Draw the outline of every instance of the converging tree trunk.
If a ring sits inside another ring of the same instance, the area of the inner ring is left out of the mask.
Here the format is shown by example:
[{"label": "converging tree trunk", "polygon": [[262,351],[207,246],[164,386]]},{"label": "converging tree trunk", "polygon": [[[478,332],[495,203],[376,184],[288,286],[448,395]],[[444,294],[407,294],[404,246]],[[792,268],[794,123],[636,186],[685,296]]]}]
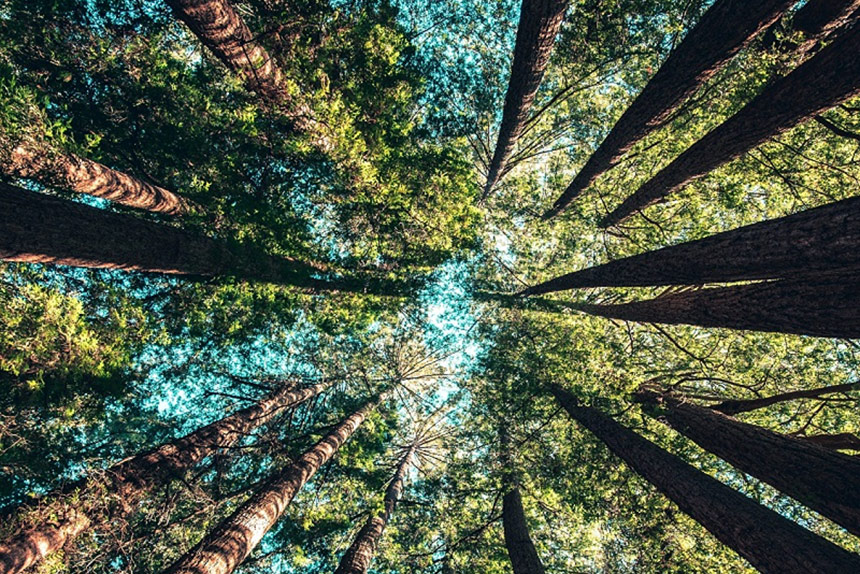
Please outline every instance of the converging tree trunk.
[{"label": "converging tree trunk", "polygon": [[857,451],[860,450],[860,437],[852,433],[837,433],[835,434],[823,434],[815,435],[797,436],[798,439],[815,444],[828,449],[840,450],[840,449]]},{"label": "converging tree trunk", "polygon": [[497,143],[490,165],[483,195],[485,199],[501,177],[527,119],[552,51],[555,39],[563,19],[569,0],[523,0],[522,3],[511,71]]},{"label": "converging tree trunk", "polygon": [[764,0],[760,1],[716,0],[695,26],[675,49],[616,124],[582,169],[544,217],[548,218],[556,215],[601,175],[616,165],[623,155],[649,134],[663,125],[677,108],[716,73],[740,50],[756,37],[761,31],[775,23],[789,7],[794,4],[794,0]]},{"label": "converging tree trunk", "polygon": [[811,441],[784,435],[739,421],[710,409],[682,401],[670,395],[661,395],[651,390],[641,390],[634,398],[648,407],[657,419],[667,424],[706,450],[725,460],[740,470],[768,484],[842,526],[855,535],[860,534],[860,460],[824,447]]},{"label": "converging tree trunk", "polygon": [[[794,13],[791,23],[791,31],[799,33],[800,37],[787,42],[785,48],[794,51],[800,61],[806,58],[822,40],[829,39],[829,36],[849,23],[857,16],[855,12],[860,8],[860,0],[810,0]],[[766,38],[765,45],[772,45],[776,40],[776,32],[772,27]]]},{"label": "converging tree trunk", "polygon": [[685,513],[698,522],[719,540],[738,553],[764,574],[823,574],[856,572],[860,567],[859,557],[818,536],[700,471],[593,408],[580,405],[575,397],[557,385],[553,385],[552,392],[560,404],[572,417],[602,440],[610,450],[672,501]]},{"label": "converging tree trunk", "polygon": [[545,570],[529,533],[519,487],[515,486],[504,494],[502,515],[505,543],[514,574],[544,574]]},{"label": "converging tree trunk", "polygon": [[793,400],[806,398],[811,400],[828,394],[843,393],[860,389],[860,381],[850,383],[788,392],[761,398],[741,400],[731,399],[709,406],[709,408],[729,415],[752,411],[776,404]]},{"label": "converging tree trunk", "polygon": [[401,458],[394,475],[386,489],[383,501],[383,509],[381,513],[372,515],[358,533],[350,546],[342,557],[334,574],[366,574],[375,555],[385,529],[394,511],[403,491],[407,472],[412,460],[414,449],[414,445]]},{"label": "converging tree trunk", "polygon": [[294,462],[273,476],[229,517],[224,520],[167,570],[167,574],[228,574],[234,571],[256,547],[264,536],[281,517],[294,497],[307,482],[340,448],[355,432],[379,402],[375,399],[371,401],[340,423],[328,434]]},{"label": "converging tree trunk", "polygon": [[860,50],[860,27],[853,27],[789,74],[772,82],[756,97],[738,112],[694,144],[648,181],[601,221],[600,226],[607,227],[620,223],[635,212],[663,199],[716,168],[738,157],[751,149],[834,106],[860,93],[860,58],[855,57]]},{"label": "converging tree trunk", "polygon": [[[104,522],[133,508],[148,490],[182,473],[220,449],[229,446],[285,409],[301,403],[323,391],[330,383],[323,383],[311,387],[296,389],[286,386],[251,406],[201,428],[183,437],[116,464],[101,473],[83,479],[60,491],[47,495],[43,500],[56,502],[57,519],[20,533],[0,543],[0,574],[14,574],[32,566],[51,553],[60,549],[86,530],[92,522]],[[104,508],[101,504],[89,502],[87,495],[101,488],[120,496],[121,504]],[[74,491],[82,495],[80,501],[72,502],[66,497]],[[26,506],[19,509],[19,513],[28,511]]]}]

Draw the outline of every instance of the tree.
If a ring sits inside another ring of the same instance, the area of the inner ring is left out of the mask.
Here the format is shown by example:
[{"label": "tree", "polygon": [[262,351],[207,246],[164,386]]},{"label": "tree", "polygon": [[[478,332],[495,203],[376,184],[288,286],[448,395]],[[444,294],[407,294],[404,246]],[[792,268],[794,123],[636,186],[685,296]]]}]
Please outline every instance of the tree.
[{"label": "tree", "polygon": [[860,567],[859,557],[808,531],[773,511],[766,508],[698,470],[623,426],[594,408],[581,405],[574,395],[554,385],[551,390],[556,399],[571,417],[594,433],[612,452],[621,458],[633,469],[721,541],[737,552],[762,573],[811,573],[850,572]]},{"label": "tree", "polygon": [[[823,40],[828,38],[851,21],[860,6],[860,2],[856,0],[811,0],[800,7],[791,19],[791,30],[800,34],[800,39],[789,38],[784,49],[791,49],[798,55],[798,59],[802,60],[816,48]],[[776,40],[775,26],[769,30],[765,40],[766,45],[773,44]]]},{"label": "tree", "polygon": [[559,213],[601,175],[616,165],[623,155],[651,132],[663,126],[676,108],[710,79],[740,50],[749,43],[763,30],[778,20],[794,2],[781,0],[739,3],[732,0],[717,0],[673,52],[615,125],[602,143],[544,217],[549,218]]},{"label": "tree", "polygon": [[804,398],[811,399],[817,398],[827,394],[842,393],[860,389],[860,380],[850,383],[807,389],[797,390],[759,398],[742,400],[736,399],[729,399],[708,407],[727,415],[732,415],[755,410],[783,402]]},{"label": "tree", "polygon": [[483,194],[485,199],[505,172],[506,164],[511,155],[524,126],[551,54],[553,45],[568,5],[568,0],[523,0],[521,8],[510,78],[506,95],[502,119],[496,146],[489,168]]}]

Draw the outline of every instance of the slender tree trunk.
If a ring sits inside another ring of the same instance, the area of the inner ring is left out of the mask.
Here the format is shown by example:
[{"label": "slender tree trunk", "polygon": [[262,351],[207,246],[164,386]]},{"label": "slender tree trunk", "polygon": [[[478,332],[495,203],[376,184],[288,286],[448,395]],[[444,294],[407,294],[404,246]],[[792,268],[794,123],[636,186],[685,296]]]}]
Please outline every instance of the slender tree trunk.
[{"label": "slender tree trunk", "polygon": [[660,395],[648,389],[636,393],[636,400],[653,409],[655,416],[708,451],[725,460],[740,470],[768,484],[842,526],[855,535],[860,534],[860,460],[834,451],[811,441],[784,435],[746,423],[704,407],[682,401],[670,395]]},{"label": "slender tree trunk", "polygon": [[[791,23],[791,28],[795,33],[799,33],[801,37],[796,41],[787,42],[783,49],[794,51],[798,56],[798,61],[803,61],[816,47],[823,39],[829,39],[830,35],[844,27],[856,17],[855,13],[860,7],[860,0],[810,0],[794,13]],[[771,47],[776,41],[776,25],[770,29],[765,37],[765,45]]]},{"label": "slender tree trunk", "polygon": [[506,548],[511,562],[514,574],[544,574],[545,570],[530,536],[524,512],[520,491],[518,487],[514,487],[504,495],[502,516]]},{"label": "slender tree trunk", "polygon": [[580,405],[573,395],[554,385],[552,391],[558,401],[572,417],[602,440],[612,452],[621,458],[637,473],[647,480],[672,501],[685,513],[698,522],[719,540],[738,553],[764,574],[819,574],[848,573],[860,571],[860,558],[794,523],[698,470],[593,408]]},{"label": "slender tree trunk", "polygon": [[709,407],[711,409],[730,415],[757,410],[775,404],[797,399],[808,398],[812,399],[828,394],[849,392],[860,389],[860,381],[850,383],[788,392],[761,398],[742,400],[727,400]]},{"label": "slender tree trunk", "polygon": [[187,213],[190,209],[190,203],[179,196],[163,188],[150,184],[91,160],[72,154],[60,154],[50,151],[43,151],[37,146],[22,142],[12,150],[10,160],[3,168],[7,174],[16,177],[36,180],[44,185],[53,186],[101,198],[127,206],[154,212],[176,215]]},{"label": "slender tree trunk", "polygon": [[335,574],[365,574],[368,570],[373,559],[384,531],[392,515],[401,496],[406,476],[414,451],[414,447],[409,449],[401,459],[394,476],[387,486],[384,497],[384,509],[379,515],[372,515],[358,533],[356,537],[341,559]]},{"label": "slender tree trunk", "polygon": [[617,208],[603,219],[600,225],[605,228],[619,223],[636,212],[663,199],[711,171],[770,139],[860,93],[860,27],[853,27],[789,74],[772,82],[756,97],[737,113],[702,138],[644,184]]},{"label": "slender tree trunk", "polygon": [[618,319],[649,323],[684,324],[745,330],[799,334],[825,337],[860,338],[860,292],[856,276],[828,277],[813,281],[795,281],[785,280],[716,288],[708,288],[664,295],[654,299],[614,305],[575,305],[578,309],[594,315]]},{"label": "slender tree trunk", "polygon": [[[92,522],[103,522],[134,507],[149,489],[179,475],[219,449],[229,446],[248,433],[271,419],[284,409],[302,403],[325,389],[328,383],[297,389],[284,387],[255,404],[171,442],[116,464],[109,468],[105,473],[83,479],[62,490],[47,496],[46,500],[56,499],[61,502],[57,510],[62,517],[55,520],[18,534],[0,544],[0,574],[14,574],[34,565],[49,554],[56,551],[85,531]],[[86,494],[101,487],[120,496],[122,504],[106,511],[100,506],[88,507],[85,495],[81,503],[72,503],[62,497],[76,491]],[[25,506],[16,512],[26,512]]]},{"label": "slender tree trunk", "polygon": [[551,54],[555,39],[564,17],[569,0],[523,0],[522,3],[512,66],[497,143],[490,165],[483,196],[487,197],[504,172],[505,167],[524,126]]},{"label": "slender tree trunk", "polygon": [[768,0],[756,1],[734,0],[716,0],[697,24],[671,54],[636,99],[622,116],[573,181],[544,216],[548,218],[560,212],[601,175],[616,165],[623,155],[649,134],[663,125],[677,108],[716,73],[740,50],[755,38],[760,32],[773,24],[794,4],[794,0]]},{"label": "slender tree trunk", "polygon": [[856,451],[860,450],[860,437],[852,433],[837,433],[835,434],[826,434],[802,436],[797,436],[798,439],[815,444],[828,449],[838,450],[843,449]]},{"label": "slender tree trunk", "polygon": [[167,574],[228,574],[234,571],[255,548],[263,537],[281,517],[294,497],[304,485],[339,449],[354,433],[379,401],[375,400],[370,402],[336,426],[331,432],[293,463],[269,479],[262,488],[255,493],[230,516],[213,529],[202,541],[184,555],[171,567],[167,570]]},{"label": "slender tree trunk", "polygon": [[824,272],[860,272],[860,198],[851,198],[780,218],[765,221],[697,240],[648,252],[567,274],[527,289],[523,294],[530,295],[583,287],[622,286],[695,285],[706,283],[811,276],[819,276]]}]

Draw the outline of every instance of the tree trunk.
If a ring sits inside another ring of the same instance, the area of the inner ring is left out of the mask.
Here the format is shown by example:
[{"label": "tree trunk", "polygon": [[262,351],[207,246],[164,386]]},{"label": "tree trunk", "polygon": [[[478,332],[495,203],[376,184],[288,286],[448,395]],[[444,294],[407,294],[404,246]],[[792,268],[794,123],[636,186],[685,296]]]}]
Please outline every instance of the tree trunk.
[{"label": "tree trunk", "polygon": [[145,182],[96,162],[71,154],[59,154],[49,151],[42,151],[36,146],[25,143],[21,143],[12,150],[10,160],[3,168],[7,174],[16,177],[35,180],[45,185],[69,190],[101,198],[127,206],[154,212],[176,215],[187,213],[190,209],[190,203],[179,196],[165,189]]},{"label": "tree trunk", "polygon": [[[226,447],[274,417],[280,411],[303,402],[323,391],[329,384],[325,383],[302,389],[292,389],[286,386],[251,406],[155,449],[113,465],[102,475],[82,479],[66,488],[46,496],[46,500],[56,499],[60,501],[59,512],[62,518],[15,535],[0,545],[0,574],[14,574],[32,566],[49,554],[58,550],[86,530],[91,521],[103,522],[134,507],[149,489],[179,475],[219,449]],[[121,508],[111,507],[107,516],[100,516],[105,510],[99,506],[87,507],[86,493],[101,488],[118,494],[121,500]],[[75,491],[84,493],[83,502],[72,504],[61,497]],[[27,512],[25,506],[14,512]]]},{"label": "tree trunk", "polygon": [[860,27],[853,27],[789,74],[772,82],[756,97],[737,113],[702,138],[644,184],[618,207],[601,221],[600,226],[607,227],[619,223],[634,213],[664,198],[711,171],[770,139],[860,93]]},{"label": "tree trunk", "polygon": [[514,487],[503,496],[503,508],[502,515],[506,548],[511,562],[514,574],[544,574],[545,570],[530,536],[524,512],[520,491],[518,487]]},{"label": "tree trunk", "polygon": [[724,232],[701,239],[640,254],[564,275],[525,290],[525,296],[583,287],[620,286],[697,285],[706,283],[811,276],[819,276],[824,272],[860,272],[860,198],[851,198],[806,211]]},{"label": "tree trunk", "polygon": [[798,439],[818,445],[827,449],[840,450],[838,449],[852,450],[856,451],[860,450],[860,437],[852,433],[838,433],[834,434],[826,434],[803,436],[797,436]]},{"label": "tree trunk", "polygon": [[586,164],[544,217],[548,218],[556,215],[601,175],[616,165],[623,155],[649,134],[663,125],[680,105],[721,69],[740,50],[755,38],[760,32],[773,24],[794,4],[794,0],[716,0],[697,24],[671,54],[612,129],[607,137],[589,159]]},{"label": "tree trunk", "polygon": [[709,407],[711,409],[730,415],[757,410],[774,404],[802,398],[816,398],[826,394],[842,393],[860,389],[860,381],[850,383],[788,392],[761,398],[742,400],[727,400]]},{"label": "tree trunk", "polygon": [[335,574],[365,574],[368,570],[376,552],[379,542],[400,498],[404,485],[406,476],[414,451],[414,446],[401,459],[394,476],[386,488],[384,499],[384,509],[380,514],[371,516],[358,533],[356,537],[341,559]]},{"label": "tree trunk", "polygon": [[[803,61],[811,53],[822,40],[829,39],[830,35],[839,30],[856,18],[855,12],[860,8],[860,0],[810,0],[794,13],[791,23],[791,31],[800,34],[799,42],[794,40],[787,42],[783,49],[794,51],[798,56],[798,61]],[[771,47],[776,41],[776,25],[769,30],[764,43],[766,47]]]},{"label": "tree trunk", "polygon": [[704,449],[725,460],[740,470],[768,484],[842,526],[855,535],[860,534],[860,460],[834,451],[810,441],[784,435],[746,423],[704,407],[682,401],[674,397],[645,390],[636,393],[635,400],[654,409],[656,417],[693,441]]},{"label": "tree trunk", "polygon": [[578,309],[593,315],[647,323],[688,324],[709,327],[720,327],[743,330],[788,333],[826,337],[860,338],[860,291],[857,287],[858,276],[841,277],[828,277],[813,281],[797,281],[785,280],[716,288],[708,288],[664,295],[654,299],[614,305],[575,305]]},{"label": "tree trunk", "polygon": [[551,54],[555,39],[564,17],[569,0],[523,0],[518,27],[512,66],[497,143],[489,168],[483,196],[487,197],[504,172],[505,167],[524,126]]},{"label": "tree trunk", "polygon": [[167,570],[165,574],[228,574],[234,571],[256,547],[264,536],[283,514],[294,497],[304,485],[339,449],[354,433],[379,401],[375,399],[337,425],[331,432],[293,463],[269,479],[262,488],[253,495],[230,516],[222,522],[199,543]]},{"label": "tree trunk", "polygon": [[685,513],[698,522],[719,540],[738,553],[764,574],[823,574],[860,572],[860,558],[794,523],[698,470],[593,408],[581,406],[575,397],[555,384],[551,390],[558,401],[572,417],[602,440],[612,452],[621,458],[637,473],[647,480],[672,501]]}]

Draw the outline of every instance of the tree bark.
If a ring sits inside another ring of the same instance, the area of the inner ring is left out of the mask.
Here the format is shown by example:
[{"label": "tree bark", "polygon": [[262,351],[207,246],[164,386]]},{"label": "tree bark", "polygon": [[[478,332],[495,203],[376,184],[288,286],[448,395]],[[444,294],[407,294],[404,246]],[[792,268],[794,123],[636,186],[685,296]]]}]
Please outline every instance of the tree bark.
[{"label": "tree bark", "polygon": [[719,540],[738,553],[764,574],[819,574],[848,573],[860,571],[860,558],[794,523],[698,470],[593,408],[580,405],[575,397],[555,384],[551,389],[558,401],[572,417],[602,440],[608,448],[677,505],[685,513],[698,522]]},{"label": "tree bark", "polygon": [[600,222],[601,227],[616,225],[636,212],[663,199],[711,171],[770,139],[860,93],[860,58],[855,57],[860,50],[860,27],[852,27],[789,74],[772,82],[756,97],[737,113],[699,140],[643,185]]},{"label": "tree bark", "polygon": [[[229,416],[205,426],[185,436],[114,465],[102,475],[87,477],[61,490],[46,496],[46,500],[56,499],[61,503],[58,510],[62,517],[56,520],[18,534],[0,544],[0,574],[14,574],[32,566],[51,553],[56,551],[85,531],[92,522],[103,522],[134,507],[149,489],[179,475],[219,449],[229,446],[285,409],[303,402],[323,391],[329,384],[325,383],[301,389],[292,389],[286,386],[251,406],[240,410]],[[85,493],[100,487],[119,495],[122,503],[120,508],[109,508],[105,517],[100,506],[88,507],[86,497],[81,504],[63,500],[63,496],[75,491]],[[15,513],[26,512],[27,508],[22,506]]]},{"label": "tree bark", "polygon": [[575,305],[579,310],[603,317],[649,323],[686,324],[702,326],[829,337],[860,338],[860,291],[857,287],[858,276],[829,277],[814,281],[799,281],[783,280],[717,288],[708,288],[664,295],[654,299],[613,305]]},{"label": "tree bark", "polygon": [[514,574],[544,574],[545,570],[530,536],[524,512],[520,491],[518,487],[514,487],[504,495],[502,516],[506,548],[511,562]]},{"label": "tree bark", "polygon": [[[822,40],[829,39],[830,35],[844,27],[856,17],[855,13],[860,7],[860,0],[810,0],[795,13],[791,21],[791,30],[800,33],[799,41],[788,41],[783,50],[790,50],[796,53],[799,61],[803,61],[816,47]],[[776,25],[769,30],[764,42],[765,46],[770,47],[776,42]]]},{"label": "tree bark", "polygon": [[544,217],[549,218],[559,213],[601,175],[616,165],[624,154],[649,134],[663,125],[678,107],[722,68],[740,50],[754,39],[760,32],[773,24],[794,4],[794,0],[766,0],[762,1],[716,0],[697,24],[671,54],[612,129],[607,137],[589,159],[586,164]]},{"label": "tree bark", "polygon": [[294,497],[304,485],[339,449],[354,433],[379,401],[375,400],[370,402],[336,426],[331,432],[293,463],[269,479],[262,488],[255,493],[230,516],[222,522],[167,570],[165,574],[230,574],[240,565],[283,514]]},{"label": "tree bark", "polygon": [[409,449],[401,459],[394,476],[387,486],[383,500],[384,504],[383,511],[377,515],[372,515],[358,533],[356,537],[341,559],[335,574],[365,574],[368,570],[377,550],[380,540],[401,496],[407,473],[414,451],[414,447]]},{"label": "tree bark", "polygon": [[489,168],[483,195],[484,199],[489,195],[503,173],[527,119],[552,51],[556,36],[563,20],[569,0],[522,0],[520,18],[518,26],[512,66],[497,143]]},{"label": "tree bark", "polygon": [[831,272],[843,273],[860,271],[860,198],[851,198],[784,217],[757,223],[701,239],[640,254],[564,275],[524,290],[523,295],[532,295],[582,287],[621,286],[699,285],[704,283],[815,276]]},{"label": "tree bark", "polygon": [[818,445],[827,449],[840,450],[838,449],[860,451],[860,437],[852,433],[837,433],[835,434],[826,434],[802,436],[797,436],[798,439]]},{"label": "tree bark", "polygon": [[727,400],[709,407],[710,409],[715,410],[727,415],[733,415],[744,412],[748,412],[783,402],[804,398],[816,398],[826,394],[842,393],[860,389],[860,381],[850,383],[788,392],[761,398],[742,400]]},{"label": "tree bark", "polygon": [[768,484],[842,526],[855,535],[860,534],[860,460],[837,452],[808,440],[784,435],[740,421],[710,409],[682,401],[670,395],[661,395],[649,390],[643,390],[634,395],[637,401],[653,409],[656,417],[693,441],[704,449],[725,460],[740,470]]}]

